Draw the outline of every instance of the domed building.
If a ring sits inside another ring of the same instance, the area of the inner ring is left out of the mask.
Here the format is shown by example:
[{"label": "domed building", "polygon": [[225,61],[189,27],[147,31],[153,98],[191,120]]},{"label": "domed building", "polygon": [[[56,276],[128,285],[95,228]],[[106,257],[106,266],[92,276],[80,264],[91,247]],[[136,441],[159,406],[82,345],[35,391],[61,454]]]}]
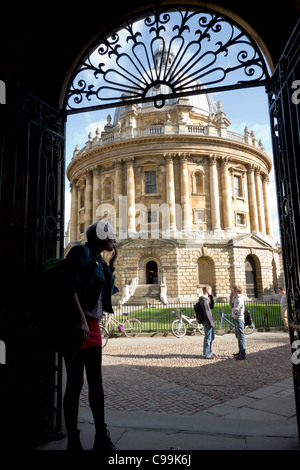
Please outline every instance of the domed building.
[{"label": "domed building", "polygon": [[[156,298],[165,303],[194,301],[202,285],[209,283],[219,300],[228,300],[231,285],[241,285],[248,297],[270,299],[275,295],[282,272],[280,250],[272,236],[269,202],[269,176],[272,164],[262,145],[246,127],[242,135],[230,131],[230,122],[223,110],[221,102],[216,103],[209,93],[159,102],[159,95],[166,92],[166,85],[158,83],[148,91],[148,96],[157,97],[156,108],[152,102],[122,106],[116,109],[113,118],[109,115],[103,132],[96,130],[95,136],[89,133],[89,139],[82,149],[77,146],[66,173],[71,185],[71,216],[68,246],[85,241],[85,228],[94,221],[105,218],[116,227],[119,255],[116,272],[120,291],[113,301],[137,303]],[[158,49],[156,56],[156,67],[163,60],[172,60],[171,54],[166,59]],[[202,85],[195,82],[195,90]]]}]

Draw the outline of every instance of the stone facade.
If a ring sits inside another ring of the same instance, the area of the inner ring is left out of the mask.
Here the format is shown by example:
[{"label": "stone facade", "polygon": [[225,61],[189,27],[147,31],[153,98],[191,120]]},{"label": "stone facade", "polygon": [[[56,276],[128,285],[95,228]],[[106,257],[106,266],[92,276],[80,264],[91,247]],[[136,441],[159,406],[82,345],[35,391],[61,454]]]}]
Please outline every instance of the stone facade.
[{"label": "stone facade", "polygon": [[133,300],[136,287],[146,284],[160,285],[160,300],[165,301],[190,301],[195,299],[202,284],[210,283],[219,299],[228,299],[231,285],[240,284],[249,297],[271,298],[276,294],[278,285],[282,280],[281,251],[272,238],[271,219],[269,204],[269,175],[272,165],[260,141],[246,127],[243,135],[229,131],[230,123],[219,101],[216,105],[209,94],[167,101],[164,107],[158,109],[150,104],[134,105],[118,108],[113,120],[109,115],[103,133],[97,130],[95,136],[90,133],[88,142],[81,150],[77,146],[67,172],[71,187],[71,213],[69,246],[84,240],[86,227],[94,221],[105,218],[116,227],[120,255],[118,263],[117,276],[121,292],[115,299],[118,303]]}]

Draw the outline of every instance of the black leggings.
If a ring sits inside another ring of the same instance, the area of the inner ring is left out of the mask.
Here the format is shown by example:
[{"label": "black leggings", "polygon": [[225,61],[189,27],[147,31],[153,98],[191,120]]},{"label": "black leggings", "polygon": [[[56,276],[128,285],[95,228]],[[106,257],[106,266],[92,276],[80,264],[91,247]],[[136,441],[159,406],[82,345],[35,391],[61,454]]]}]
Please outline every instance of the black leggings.
[{"label": "black leggings", "polygon": [[82,350],[73,358],[65,356],[65,361],[67,373],[67,383],[64,398],[64,414],[68,435],[74,435],[77,431],[78,410],[80,395],[84,381],[84,369],[85,367],[89,390],[89,403],[94,419],[96,431],[101,433],[105,427],[104,410],[104,395],[103,391],[101,366],[102,360],[102,347],[91,347]]}]

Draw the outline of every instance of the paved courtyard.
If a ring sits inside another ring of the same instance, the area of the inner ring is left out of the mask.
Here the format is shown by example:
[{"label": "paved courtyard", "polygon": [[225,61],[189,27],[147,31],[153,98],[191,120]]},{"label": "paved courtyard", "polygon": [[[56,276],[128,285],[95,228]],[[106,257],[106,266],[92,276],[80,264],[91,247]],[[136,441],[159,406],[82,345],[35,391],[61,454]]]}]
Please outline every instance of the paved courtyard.
[{"label": "paved courtyard", "polygon": [[[106,409],[113,411],[130,411],[161,412],[171,414],[192,415],[200,411],[241,396],[281,380],[292,377],[292,367],[288,334],[284,332],[256,332],[246,337],[247,357],[246,361],[236,361],[231,354],[237,352],[237,341],[233,333],[221,337],[216,336],[213,346],[213,352],[217,355],[215,360],[206,360],[202,358],[203,335],[198,334],[178,339],[172,335],[151,337],[125,338],[111,338],[103,351],[103,375]],[[88,406],[87,387],[85,384],[81,397],[81,406]]]}]

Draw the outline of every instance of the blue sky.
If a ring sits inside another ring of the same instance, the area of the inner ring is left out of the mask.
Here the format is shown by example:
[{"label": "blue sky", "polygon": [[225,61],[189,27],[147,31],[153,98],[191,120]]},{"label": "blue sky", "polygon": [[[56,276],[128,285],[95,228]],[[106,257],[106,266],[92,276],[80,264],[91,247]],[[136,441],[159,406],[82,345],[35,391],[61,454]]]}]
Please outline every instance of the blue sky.
[{"label": "blue sky", "polygon": [[[261,139],[267,153],[273,162],[270,124],[268,110],[268,102],[264,87],[258,87],[219,93],[213,93],[216,103],[219,99],[222,103],[222,108],[231,123],[229,130],[243,134],[246,124],[250,132],[253,130],[257,139]],[[90,112],[69,116],[67,122],[66,157],[66,167],[70,162],[76,145],[82,148],[88,140],[88,135],[90,130],[94,136],[98,126],[101,132],[105,124],[108,113],[113,117],[114,109],[105,109],[107,110]],[[272,220],[273,235],[275,239],[279,241],[277,202],[274,178],[274,168],[270,175],[270,201]],[[66,184],[66,222],[69,218],[70,194],[68,181]]]}]

